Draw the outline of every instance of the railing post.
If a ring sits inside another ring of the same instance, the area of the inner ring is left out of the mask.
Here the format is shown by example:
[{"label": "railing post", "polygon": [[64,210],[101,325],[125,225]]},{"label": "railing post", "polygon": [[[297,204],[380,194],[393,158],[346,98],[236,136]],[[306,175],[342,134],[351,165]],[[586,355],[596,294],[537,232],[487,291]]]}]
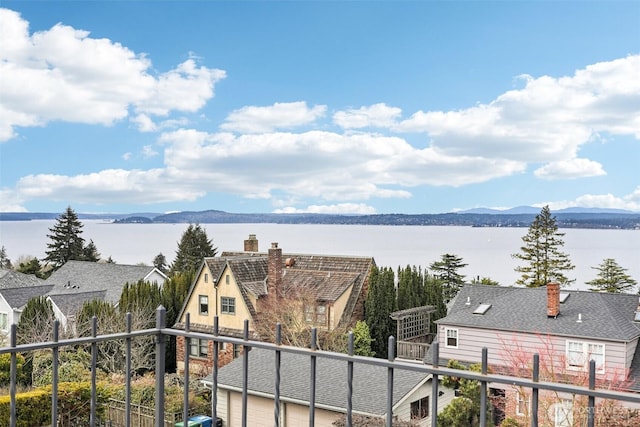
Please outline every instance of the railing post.
[{"label": "railing post", "polygon": [[125,341],[126,345],[126,362],[125,371],[127,379],[125,389],[125,425],[130,427],[131,423],[130,405],[131,401],[131,382],[132,374],[131,376],[132,365],[132,339],[130,335],[132,331],[132,316],[131,312],[126,312],[126,327],[127,337]]},{"label": "railing post", "polygon": [[[274,402],[274,427],[280,427],[280,400],[281,362],[281,352],[279,348],[276,348],[275,353],[275,379]],[[275,336],[275,344],[280,347],[281,343],[281,323],[278,322],[276,325]]]},{"label": "railing post", "polygon": [[[539,391],[537,387],[532,387],[531,410],[531,427],[538,427],[538,410],[539,404],[538,400],[539,396]],[[539,380],[539,354],[537,353],[533,355],[533,371],[532,380],[537,383]]]},{"label": "railing post", "polygon": [[[57,426],[58,410],[58,392],[59,370],[59,348],[55,345],[52,350],[52,403],[51,414],[52,426]],[[59,342],[59,320],[55,319],[53,327],[53,342]]]},{"label": "railing post", "polygon": [[[394,371],[393,367],[388,367],[387,372],[387,404],[386,427],[392,427],[393,417],[393,383]],[[389,336],[388,343],[388,361],[393,362],[395,358],[395,339],[393,336]]]},{"label": "railing post", "polygon": [[[588,412],[587,427],[594,427],[595,419],[595,396],[589,394],[588,399]],[[589,362],[589,390],[595,390],[596,376],[596,362],[592,358]]]},{"label": "railing post", "polygon": [[[89,423],[91,427],[95,427],[97,422],[96,418],[97,402],[96,385],[97,387],[97,369],[98,343],[94,340],[91,345],[91,356],[92,360],[91,365],[91,389],[90,412],[90,418]],[[97,316],[92,316],[92,337],[95,338],[97,337]]]},{"label": "railing post", "polygon": [[[352,402],[353,388],[353,368],[354,370],[353,360],[348,360],[347,384],[348,388],[347,401],[346,427],[352,427],[352,414],[353,406]],[[353,356],[354,352],[354,335],[353,331],[349,331],[348,336],[348,352],[349,356]]]},{"label": "railing post", "polygon": [[[191,339],[189,336],[185,336],[184,343],[184,374],[183,403],[183,426],[186,427],[188,426],[188,411],[189,407],[188,403],[189,399],[189,365],[190,359],[189,354]],[[185,316],[185,332],[190,333],[190,314],[188,311]],[[215,341],[214,346],[215,348]],[[199,355],[199,349],[198,352]]]},{"label": "railing post", "polygon": [[17,346],[17,324],[11,324],[10,341],[10,347],[14,349],[11,353],[10,358],[10,427],[16,427],[17,423],[16,398],[17,386],[17,356],[14,348]]},{"label": "railing post", "polygon": [[[214,347],[215,347],[213,355],[212,380],[212,399],[211,403],[212,407],[211,411],[213,420],[214,424],[217,419],[217,394],[218,372],[218,361],[219,357],[218,342],[214,340]],[[214,316],[213,321],[213,333],[216,338],[219,333],[219,320],[218,316]]]},{"label": "railing post", "polygon": [[166,310],[161,304],[156,311],[156,343],[155,347],[156,367],[155,371],[156,379],[155,402],[155,427],[164,427],[165,422],[164,421],[165,386],[164,381],[165,365],[166,343],[166,337],[162,331],[166,326]]},{"label": "railing post", "polygon": [[[312,352],[310,359],[310,394],[309,417],[309,426],[312,427],[315,425],[315,411],[316,389],[316,356]],[[311,331],[311,341],[310,346],[312,351],[315,351],[317,348],[317,330],[314,326]]]},{"label": "railing post", "polygon": [[[483,379],[480,383],[480,427],[486,427],[487,409],[487,381]],[[481,374],[486,375],[488,371],[488,349],[483,346],[482,351]]]},{"label": "railing post", "polygon": [[[439,390],[439,375],[434,373],[432,377],[432,389],[431,412],[431,427],[437,427],[438,398]],[[432,343],[432,365],[435,369],[439,367],[439,344],[437,341]]]},{"label": "railing post", "polygon": [[[242,427],[247,427],[247,417],[248,395],[248,376],[249,354],[249,349],[245,346],[243,346],[243,379],[242,402]],[[243,339],[248,342],[249,330],[249,325],[248,320],[244,319],[244,328]]]}]

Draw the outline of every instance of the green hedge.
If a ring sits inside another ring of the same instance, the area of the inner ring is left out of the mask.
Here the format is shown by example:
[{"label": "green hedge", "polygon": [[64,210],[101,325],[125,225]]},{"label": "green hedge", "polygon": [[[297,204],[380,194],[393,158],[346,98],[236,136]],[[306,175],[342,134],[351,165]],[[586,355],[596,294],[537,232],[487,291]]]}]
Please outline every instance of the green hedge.
[{"label": "green hedge", "polygon": [[[52,386],[46,386],[27,392],[16,394],[16,405],[17,427],[27,427],[51,425],[51,406]],[[78,425],[88,425],[90,414],[91,385],[87,382],[80,383],[59,383],[58,388],[58,413],[60,417],[67,420],[71,419]],[[96,390],[97,398],[97,416],[99,419],[104,412],[105,405],[111,394],[110,387],[103,385],[98,385]],[[0,396],[0,426],[9,425],[10,409],[10,395]]]}]

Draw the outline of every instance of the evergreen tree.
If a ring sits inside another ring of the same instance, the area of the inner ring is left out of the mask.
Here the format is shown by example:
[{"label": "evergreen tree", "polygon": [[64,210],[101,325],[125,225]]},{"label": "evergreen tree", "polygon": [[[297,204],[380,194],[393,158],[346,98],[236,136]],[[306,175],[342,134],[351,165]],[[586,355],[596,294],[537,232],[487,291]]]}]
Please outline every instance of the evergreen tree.
[{"label": "evergreen tree", "polygon": [[408,266],[403,269],[398,269],[397,310],[402,310],[421,306],[425,304],[426,294],[425,296],[424,279],[422,271],[414,266],[412,267]]},{"label": "evergreen tree", "polygon": [[435,310],[431,315],[430,333],[435,334],[437,331],[437,326],[435,321],[444,317],[447,315],[447,308],[443,292],[443,286],[441,281],[432,275],[428,275],[425,271],[424,280],[425,298],[424,305],[434,306]]},{"label": "evergreen tree", "polygon": [[173,274],[184,272],[195,272],[199,267],[205,257],[213,257],[218,251],[213,247],[212,242],[207,236],[206,231],[198,224],[194,225],[190,224],[186,231],[184,232],[178,245],[178,250],[173,264],[171,269]]},{"label": "evergreen tree", "polygon": [[2,246],[0,250],[0,268],[7,269],[12,269],[13,267],[11,262],[7,255],[6,250],[4,246]]},{"label": "evergreen tree", "polygon": [[621,293],[630,292],[637,284],[636,280],[626,273],[627,269],[620,266],[614,259],[607,258],[597,267],[592,267],[593,269],[598,270],[598,274],[596,278],[585,283],[590,286],[590,290],[595,291],[615,293]]},{"label": "evergreen tree", "polygon": [[516,267],[515,271],[523,273],[516,283],[530,287],[537,287],[544,286],[551,282],[556,282],[561,285],[565,285],[573,281],[568,279],[564,273],[576,268],[571,262],[568,255],[560,250],[564,244],[563,237],[564,233],[559,232],[556,218],[552,216],[549,207],[545,205],[531,224],[526,235],[522,237],[524,244],[521,248],[521,252],[511,256],[527,263],[526,265]]},{"label": "evergreen tree", "polygon": [[16,270],[21,273],[34,275],[39,278],[46,278],[46,274],[42,271],[42,267],[38,259],[34,257],[29,260],[30,261],[21,262]]},{"label": "evergreen tree", "polygon": [[368,326],[366,322],[358,320],[356,324],[352,330],[354,337],[354,355],[365,356],[369,357],[376,355],[371,348],[372,339],[370,335],[370,331]]},{"label": "evergreen tree", "polygon": [[393,270],[389,268],[383,268],[373,267],[370,277],[369,289],[365,305],[365,317],[371,334],[372,342],[372,349],[375,353],[376,357],[385,358],[388,356],[388,337],[395,334],[395,326],[389,315],[397,309],[396,301],[395,282],[395,276]]},{"label": "evergreen tree", "polygon": [[488,277],[482,277],[478,276],[474,278],[473,278],[471,282],[471,284],[478,284],[492,286],[500,286],[499,282],[496,281]]},{"label": "evergreen tree", "polygon": [[433,262],[430,266],[430,268],[434,274],[443,284],[443,291],[445,302],[452,300],[457,294],[464,284],[464,275],[459,274],[458,270],[468,265],[463,263],[461,258],[453,254],[445,254],[441,256],[441,260]]},{"label": "evergreen tree", "polygon": [[125,285],[121,294],[118,306],[120,313],[124,314],[133,311],[142,310],[151,314],[155,317],[155,310],[161,303],[161,293],[160,288],[157,283],[153,283],[141,280],[134,284],[125,283]]},{"label": "evergreen tree", "polygon": [[83,248],[83,253],[82,260],[84,261],[97,262],[100,260],[101,256],[97,249],[96,245],[94,244],[93,240],[90,240],[88,244]]},{"label": "evergreen tree", "polygon": [[166,258],[161,252],[153,259],[153,266],[162,272],[166,274],[167,274],[169,270]]},{"label": "evergreen tree", "polygon": [[85,255],[84,248],[84,239],[81,237],[83,225],[79,220],[77,215],[71,207],[68,207],[66,211],[58,217],[53,227],[48,230],[52,233],[46,236],[52,241],[47,244],[48,249],[44,260],[50,263],[55,271],[70,260],[83,260]]},{"label": "evergreen tree", "polygon": [[[161,303],[166,310],[167,320],[167,325],[171,327],[177,322],[179,313],[186,299],[188,291],[195,275],[189,272],[175,275],[165,282],[161,290]],[[165,368],[167,372],[175,372],[177,368],[176,353],[176,336],[168,336],[165,364]]]}]

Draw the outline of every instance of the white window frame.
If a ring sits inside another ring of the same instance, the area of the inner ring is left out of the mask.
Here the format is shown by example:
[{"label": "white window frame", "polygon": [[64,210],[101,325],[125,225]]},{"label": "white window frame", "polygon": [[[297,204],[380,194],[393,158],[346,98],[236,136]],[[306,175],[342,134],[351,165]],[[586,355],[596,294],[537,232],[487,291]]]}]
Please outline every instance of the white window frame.
[{"label": "white window frame", "polygon": [[528,396],[524,393],[520,391],[517,391],[516,402],[516,414],[519,416],[525,416],[528,414],[529,404],[529,400]]},{"label": "white window frame", "polygon": [[421,420],[429,417],[430,405],[429,395],[423,397],[410,403],[410,415],[412,420]]},{"label": "white window frame", "polygon": [[[208,315],[209,311],[209,307],[208,296],[206,295],[198,295],[198,313],[201,315]],[[203,310],[203,306],[206,306],[206,310]]]},{"label": "white window frame", "polygon": [[573,427],[573,403],[571,400],[563,399],[561,401],[555,404],[554,423],[554,427]]},{"label": "white window frame", "polygon": [[[445,328],[444,334],[445,338],[445,347],[452,348],[458,348],[459,340],[459,330],[456,328]],[[450,338],[455,340],[455,344],[456,345],[448,343]]]},{"label": "white window frame", "polygon": [[201,358],[208,358],[209,354],[208,347],[208,340],[203,340],[195,338],[190,338],[189,355],[194,357]]},{"label": "white window frame", "polygon": [[566,367],[568,370],[588,372],[589,366],[589,362],[592,358],[596,363],[596,373],[604,373],[605,369],[605,344],[601,343],[572,340],[566,340]]}]

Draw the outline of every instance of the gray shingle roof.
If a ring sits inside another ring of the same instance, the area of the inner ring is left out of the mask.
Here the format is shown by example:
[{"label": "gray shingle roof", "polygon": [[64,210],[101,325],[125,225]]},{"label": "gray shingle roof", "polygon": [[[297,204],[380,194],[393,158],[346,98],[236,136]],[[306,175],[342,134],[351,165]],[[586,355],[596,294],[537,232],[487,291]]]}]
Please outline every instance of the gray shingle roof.
[{"label": "gray shingle roof", "polygon": [[[315,255],[303,254],[282,254],[283,272],[282,282],[283,290],[302,287],[310,291],[317,300],[333,302],[341,296],[350,286],[359,281],[364,281],[371,267],[375,263],[372,257]],[[267,295],[266,280],[268,272],[268,257],[267,253],[225,252],[218,258],[209,258],[205,260],[214,277],[220,274],[228,261],[236,280],[247,290],[257,296]],[[292,266],[285,266],[287,258],[295,260]]]},{"label": "gray shingle roof", "polygon": [[39,278],[34,275],[21,273],[13,270],[5,269],[0,269],[0,288],[13,288],[22,287],[39,286],[44,284],[44,280]]},{"label": "gray shingle roof", "polygon": [[[447,316],[436,322],[442,324],[497,330],[579,337],[628,342],[640,337],[640,322],[634,322],[634,316],[639,304],[638,295],[589,292],[585,291],[560,291],[569,295],[566,301],[560,305],[560,314],[555,318],[547,318],[547,295],[546,287],[536,288],[523,288],[477,285],[465,285],[458,294]],[[482,303],[491,304],[491,308],[483,315],[472,313]],[[580,314],[583,322],[576,322]],[[471,304],[466,306],[467,298]]]},{"label": "gray shingle roof", "polygon": [[[0,293],[12,308],[21,308],[25,306],[28,301],[32,298],[44,295],[51,290],[54,286],[41,284],[38,286],[34,286],[11,288],[6,288],[0,289]],[[42,284],[45,281],[41,281]]]},{"label": "gray shingle roof", "polygon": [[85,302],[96,300],[104,300],[106,295],[106,290],[99,291],[81,292],[69,294],[53,294],[48,296],[51,300],[65,316],[75,315]]},{"label": "gray shingle roof", "polygon": [[[387,371],[385,367],[354,363],[353,390],[353,411],[380,416],[386,412],[386,404],[387,394],[386,385]],[[347,362],[321,357],[317,357],[317,365],[316,404],[330,407],[346,411],[347,399]],[[308,356],[282,352],[281,357],[281,398],[308,402],[310,386],[310,360]],[[254,348],[249,351],[249,364],[248,389],[252,392],[264,393],[272,396],[275,391],[275,352],[270,350]],[[396,369],[394,375],[393,405],[395,405],[418,385],[427,380],[431,376],[425,373]],[[218,375],[218,387],[241,389],[243,378],[242,371],[243,359],[239,358],[221,368]],[[212,383],[212,375],[203,381]]]},{"label": "gray shingle roof", "polygon": [[118,302],[125,284],[133,284],[145,278],[154,271],[154,267],[150,266],[126,265],[119,264],[78,261],[68,261],[44,282],[55,286],[51,294],[64,294],[81,293],[95,291],[106,291],[105,300],[114,303]]}]

